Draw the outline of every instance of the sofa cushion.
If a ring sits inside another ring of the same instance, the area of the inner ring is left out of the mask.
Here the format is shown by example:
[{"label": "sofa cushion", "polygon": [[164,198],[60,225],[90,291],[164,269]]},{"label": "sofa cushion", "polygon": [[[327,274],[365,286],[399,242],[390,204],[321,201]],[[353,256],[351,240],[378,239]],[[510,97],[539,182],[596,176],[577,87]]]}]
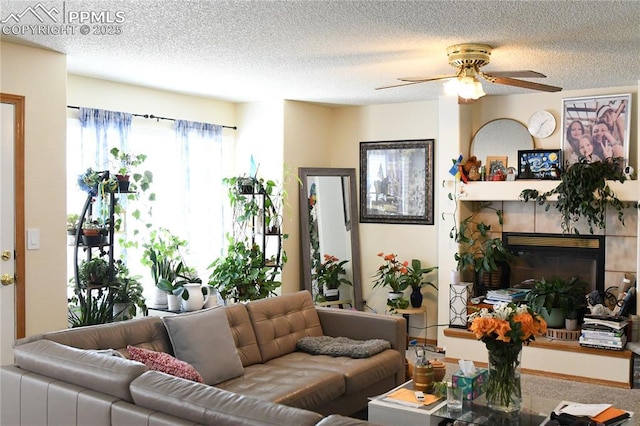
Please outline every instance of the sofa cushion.
[{"label": "sofa cushion", "polygon": [[132,360],[140,362],[146,365],[149,369],[162,372],[196,382],[203,383],[203,378],[194,367],[184,361],[179,360],[169,354],[131,346],[126,347]]},{"label": "sofa cushion", "polygon": [[243,366],[233,340],[224,308],[220,307],[213,308],[176,315],[163,317],[162,320],[167,328],[176,358],[191,364],[202,376],[205,383],[212,385],[242,375],[243,371]]},{"label": "sofa cushion", "polygon": [[261,399],[294,407],[314,410],[342,396],[345,392],[345,382],[342,374],[325,370],[288,368],[286,365],[256,364],[245,368],[243,376],[220,383],[216,386],[233,392]]},{"label": "sofa cushion", "polygon": [[84,349],[117,349],[127,357],[126,346],[130,345],[167,353],[173,354],[167,331],[159,317],[146,317],[125,321],[63,330],[44,334],[42,338],[73,347]]},{"label": "sofa cushion", "polygon": [[251,321],[247,310],[245,304],[239,303],[231,305],[225,307],[226,314],[234,341],[244,367],[258,363],[262,363],[262,360]]},{"label": "sofa cushion", "polygon": [[399,352],[395,350],[387,350],[369,358],[361,359],[355,359],[347,357],[335,357],[323,355],[312,355],[302,352],[295,352],[272,360],[267,363],[268,367],[278,366],[293,369],[324,371],[338,373],[344,377],[347,395],[355,393],[389,377],[393,377],[401,371],[405,371],[403,359]]},{"label": "sofa cushion", "polygon": [[131,393],[136,404],[143,407],[193,421],[199,424],[222,426],[233,425],[244,425],[248,426],[257,425],[315,425],[323,418],[320,414],[268,402],[226,391],[218,388],[184,380],[153,371],[149,371],[141,376],[131,384]]},{"label": "sofa cushion", "polygon": [[303,337],[312,336],[321,336],[323,333],[315,306],[308,290],[286,294],[278,297],[268,298],[250,302],[246,306],[253,325],[263,362],[295,351],[297,342]]},{"label": "sofa cushion", "polygon": [[132,380],[148,369],[144,364],[118,357],[101,355],[91,351],[79,349],[47,340],[41,340],[17,346],[14,350],[16,363],[23,369],[110,395],[128,401],[132,401],[129,386]]}]

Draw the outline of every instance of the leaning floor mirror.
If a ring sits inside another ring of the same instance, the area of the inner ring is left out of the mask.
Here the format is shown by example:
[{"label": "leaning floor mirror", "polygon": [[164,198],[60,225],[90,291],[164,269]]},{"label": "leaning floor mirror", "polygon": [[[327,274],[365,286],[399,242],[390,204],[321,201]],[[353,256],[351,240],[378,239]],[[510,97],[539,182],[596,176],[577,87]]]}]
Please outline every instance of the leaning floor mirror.
[{"label": "leaning floor mirror", "polygon": [[300,191],[300,210],[302,261],[302,269],[304,288],[312,293],[316,304],[324,306],[353,307],[359,310],[363,309],[361,292],[360,259],[355,169],[351,168],[299,168],[299,177],[302,183]]}]

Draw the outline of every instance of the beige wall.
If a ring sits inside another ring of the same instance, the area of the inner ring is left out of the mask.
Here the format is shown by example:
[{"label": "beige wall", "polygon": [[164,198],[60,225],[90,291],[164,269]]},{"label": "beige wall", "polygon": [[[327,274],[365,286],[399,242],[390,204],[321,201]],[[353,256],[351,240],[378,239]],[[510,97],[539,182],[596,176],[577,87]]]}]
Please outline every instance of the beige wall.
[{"label": "beige wall", "polygon": [[288,196],[288,201],[284,211],[284,232],[290,236],[283,245],[288,256],[288,262],[283,269],[283,293],[296,291],[301,289],[303,285],[301,273],[301,258],[299,200],[300,185],[298,178],[298,167],[327,167],[330,163],[330,150],[326,145],[331,141],[333,110],[327,107],[302,102],[286,101],[284,112],[284,137],[283,141],[285,174],[290,174],[286,181],[286,189]]},{"label": "beige wall", "polygon": [[[359,141],[372,141],[422,139],[435,139],[434,153],[437,159],[440,151],[444,149],[438,136],[438,103],[434,101],[402,104],[337,108],[334,112],[332,137],[328,147],[331,154],[331,167],[355,167],[359,182]],[[362,262],[362,288],[363,298],[369,306],[379,313],[385,312],[387,290],[380,288],[372,289],[372,277],[381,263],[381,259],[376,255],[380,252],[395,253],[402,260],[420,259],[424,267],[438,265],[438,252],[437,247],[439,218],[437,214],[438,208],[438,200],[436,192],[434,203],[434,225],[408,225],[365,223],[360,224],[360,242]],[[423,289],[424,298],[428,313],[427,320],[428,325],[436,324],[437,294],[431,287]],[[412,316],[410,335],[425,338],[424,318],[420,316]],[[427,339],[436,339],[436,328],[429,328]],[[434,187],[437,191],[438,164],[436,163]]]},{"label": "beige wall", "polygon": [[58,53],[6,43],[0,43],[1,63],[0,92],[25,96],[25,224],[27,229],[36,228],[40,230],[40,249],[26,251],[26,279],[25,283],[26,303],[26,334],[29,335],[66,327],[66,204],[65,186],[66,100],[66,57]]}]

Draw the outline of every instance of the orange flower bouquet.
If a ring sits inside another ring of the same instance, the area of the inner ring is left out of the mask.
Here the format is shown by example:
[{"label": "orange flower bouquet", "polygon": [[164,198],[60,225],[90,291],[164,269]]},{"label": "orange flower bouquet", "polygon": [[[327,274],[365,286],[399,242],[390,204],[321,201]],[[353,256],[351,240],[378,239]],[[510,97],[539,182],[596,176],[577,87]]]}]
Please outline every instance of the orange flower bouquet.
[{"label": "orange flower bouquet", "polygon": [[512,303],[500,303],[495,305],[492,310],[484,308],[470,315],[469,320],[471,324],[470,330],[474,333],[476,337],[484,342],[488,351],[488,360],[489,372],[486,393],[486,397],[489,407],[508,412],[519,410],[521,401],[520,372],[520,361],[522,345],[534,340],[536,335],[545,335],[547,328],[547,323],[541,317],[526,305],[518,306]]}]

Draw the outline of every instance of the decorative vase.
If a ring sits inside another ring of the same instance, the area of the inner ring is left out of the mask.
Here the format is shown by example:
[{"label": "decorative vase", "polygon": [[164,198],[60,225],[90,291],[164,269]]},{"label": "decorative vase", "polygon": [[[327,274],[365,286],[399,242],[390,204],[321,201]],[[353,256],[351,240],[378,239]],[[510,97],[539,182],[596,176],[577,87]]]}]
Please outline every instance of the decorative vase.
[{"label": "decorative vase", "polygon": [[208,300],[210,295],[210,287],[206,284],[193,283],[189,284],[183,284],[184,289],[188,292],[188,299],[182,299],[182,306],[183,310],[188,312],[202,309],[204,305]]},{"label": "decorative vase", "polygon": [[412,307],[415,308],[420,308],[422,305],[423,300],[423,296],[419,287],[414,287],[410,296],[410,302]]},{"label": "decorative vase", "polygon": [[488,352],[488,377],[486,389],[486,395],[487,405],[493,409],[504,412],[512,412],[520,410],[522,398],[521,389],[521,359],[522,345],[494,340],[495,341],[487,342]]},{"label": "decorative vase", "polygon": [[155,286],[154,302],[153,306],[157,308],[167,308],[167,292],[166,292],[162,290]]},{"label": "decorative vase", "polygon": [[335,301],[339,300],[339,289],[326,289],[325,287],[324,293],[325,299],[328,301]]},{"label": "decorative vase", "polygon": [[169,311],[180,311],[181,307],[181,297],[172,294],[168,294],[167,296],[168,308]]}]

